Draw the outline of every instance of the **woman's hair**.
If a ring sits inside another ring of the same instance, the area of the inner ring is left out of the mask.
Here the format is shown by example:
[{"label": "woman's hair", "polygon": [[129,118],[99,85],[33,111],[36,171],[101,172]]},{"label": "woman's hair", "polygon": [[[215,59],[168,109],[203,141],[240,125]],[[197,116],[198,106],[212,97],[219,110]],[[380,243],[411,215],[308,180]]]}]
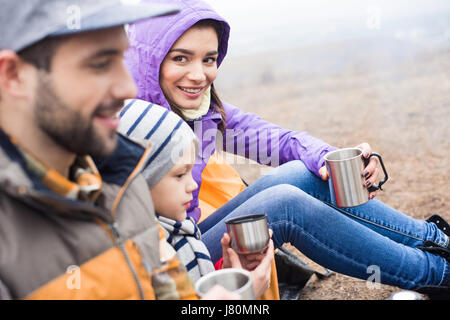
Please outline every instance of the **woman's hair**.
[{"label": "woman's hair", "polygon": [[[218,125],[218,129],[224,134],[225,129],[226,125],[226,116],[224,108],[222,103],[215,89],[214,84],[211,84],[211,104],[210,108],[214,108],[218,112],[220,113],[222,120]],[[192,27],[200,28],[211,27],[215,30],[220,44],[220,40],[222,32],[222,27],[220,22],[216,20],[212,19],[206,19],[196,22]],[[169,104],[172,108],[172,111],[179,115],[179,116],[185,120],[180,110],[181,108],[172,101],[166,97]]]}]

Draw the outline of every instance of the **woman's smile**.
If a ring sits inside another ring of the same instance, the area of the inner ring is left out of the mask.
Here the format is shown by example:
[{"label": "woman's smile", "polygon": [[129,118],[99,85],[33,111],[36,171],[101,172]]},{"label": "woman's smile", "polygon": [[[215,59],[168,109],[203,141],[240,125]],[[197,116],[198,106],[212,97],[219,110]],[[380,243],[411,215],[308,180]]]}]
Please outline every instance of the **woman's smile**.
[{"label": "woman's smile", "polygon": [[161,65],[160,85],[167,99],[178,107],[184,109],[197,109],[201,104],[204,95],[217,76],[218,37],[214,27],[204,27],[202,28],[192,28],[185,32],[174,44]]},{"label": "woman's smile", "polygon": [[187,97],[195,99],[199,97],[203,92],[205,87],[188,87],[178,86],[178,87]]}]

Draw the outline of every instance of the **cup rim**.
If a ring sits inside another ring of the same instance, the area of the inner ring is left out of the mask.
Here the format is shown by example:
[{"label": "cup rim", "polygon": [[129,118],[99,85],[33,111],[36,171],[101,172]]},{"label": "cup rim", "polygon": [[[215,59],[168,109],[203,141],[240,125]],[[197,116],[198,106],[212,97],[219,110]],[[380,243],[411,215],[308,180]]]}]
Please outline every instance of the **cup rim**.
[{"label": "cup rim", "polygon": [[[236,268],[226,268],[224,269],[216,270],[205,275],[196,281],[195,285],[194,286],[196,293],[200,296],[201,296],[207,293],[205,292],[200,292],[200,287],[202,283],[208,280],[213,277],[215,277],[222,274],[233,273],[237,272],[244,275],[248,278],[247,279],[246,283],[238,289],[234,291],[235,293],[240,294],[249,288],[247,287],[252,285],[252,281],[251,274],[250,272],[244,269]],[[253,288],[250,289],[253,290]]]},{"label": "cup rim", "polygon": [[[355,159],[362,156],[363,152],[360,148],[355,148],[355,147],[353,148],[344,148],[335,150],[328,153],[324,156],[324,159],[329,162],[339,162],[346,161],[350,160]],[[360,153],[358,155],[351,157],[350,157],[343,159],[329,159],[330,156],[337,153],[344,151],[348,151],[346,150],[358,150]]]},{"label": "cup rim", "polygon": [[267,219],[267,215],[265,214],[251,214],[249,215],[241,216],[229,219],[225,221],[225,224],[240,224],[245,223],[258,221],[263,219]]}]

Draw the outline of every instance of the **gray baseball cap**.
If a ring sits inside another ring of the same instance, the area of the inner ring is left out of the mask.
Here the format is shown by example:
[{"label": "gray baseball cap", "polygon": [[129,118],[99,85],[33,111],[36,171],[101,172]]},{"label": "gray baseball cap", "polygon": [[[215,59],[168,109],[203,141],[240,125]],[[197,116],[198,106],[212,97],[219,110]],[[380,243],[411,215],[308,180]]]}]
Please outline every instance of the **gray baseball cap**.
[{"label": "gray baseball cap", "polygon": [[158,3],[143,3],[139,0],[19,0],[0,0],[0,50],[9,49],[17,52],[49,36],[60,36],[124,25],[148,18],[177,13],[179,10],[175,6]]}]

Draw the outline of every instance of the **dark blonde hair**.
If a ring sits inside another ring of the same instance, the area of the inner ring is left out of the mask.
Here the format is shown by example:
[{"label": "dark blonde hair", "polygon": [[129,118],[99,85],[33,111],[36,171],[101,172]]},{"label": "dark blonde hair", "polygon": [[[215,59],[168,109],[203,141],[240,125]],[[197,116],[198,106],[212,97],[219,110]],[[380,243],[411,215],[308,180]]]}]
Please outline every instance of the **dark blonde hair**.
[{"label": "dark blonde hair", "polygon": [[[218,129],[224,134],[226,127],[226,114],[222,103],[213,84],[211,84],[211,103],[210,108],[214,109],[216,112],[220,113],[222,120],[218,125]],[[205,19],[197,22],[191,28],[195,27],[196,28],[202,28],[211,27],[215,30],[220,44],[220,40],[222,32],[222,27],[220,22],[212,19]],[[172,108],[172,111],[179,115],[183,120],[187,120],[183,116],[180,109],[183,109],[166,97],[169,104]]]}]

